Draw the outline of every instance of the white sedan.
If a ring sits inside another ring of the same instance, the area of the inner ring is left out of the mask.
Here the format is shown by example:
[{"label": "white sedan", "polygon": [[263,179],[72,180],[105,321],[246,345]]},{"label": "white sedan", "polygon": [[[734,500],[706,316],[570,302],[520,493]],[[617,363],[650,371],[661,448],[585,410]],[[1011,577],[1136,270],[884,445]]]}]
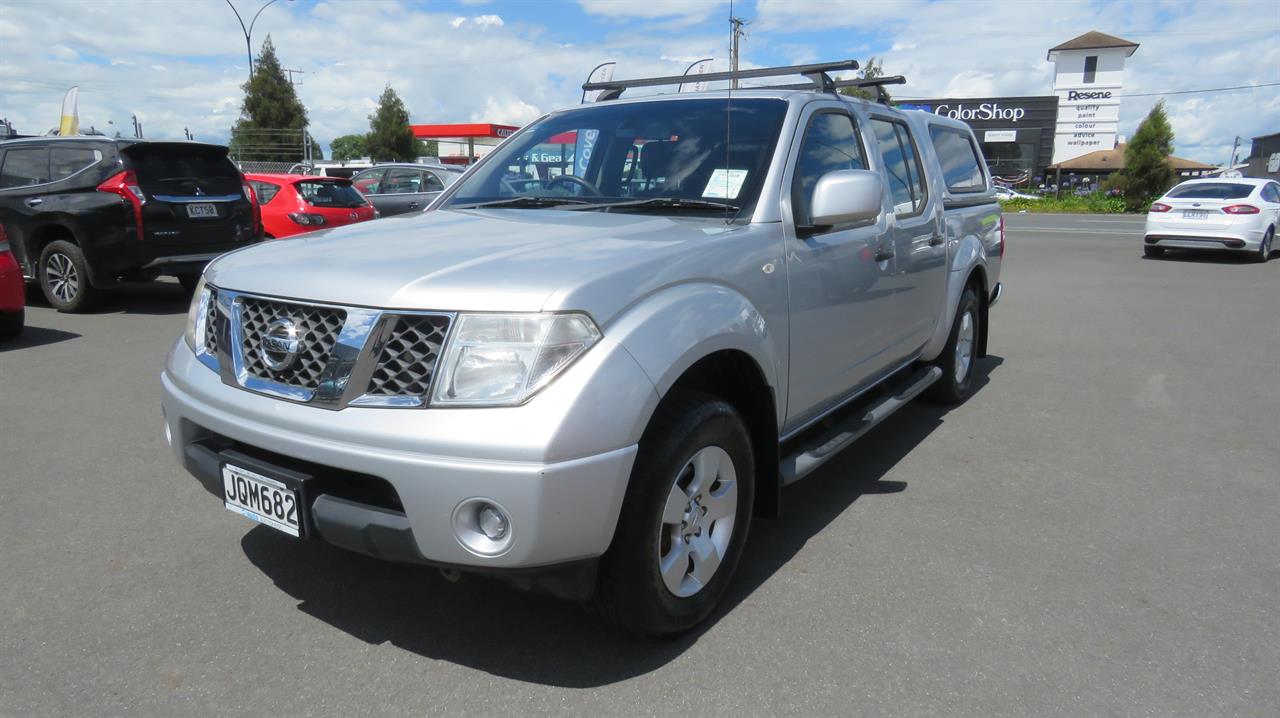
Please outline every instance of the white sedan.
[{"label": "white sedan", "polygon": [[1276,229],[1280,222],[1280,183],[1265,179],[1235,178],[1231,179],[1200,179],[1183,182],[1170,190],[1150,207],[1147,217],[1144,241],[1144,254],[1149,257],[1160,257],[1168,248],[1191,249],[1223,249],[1253,253],[1259,262],[1266,262],[1273,250]]}]

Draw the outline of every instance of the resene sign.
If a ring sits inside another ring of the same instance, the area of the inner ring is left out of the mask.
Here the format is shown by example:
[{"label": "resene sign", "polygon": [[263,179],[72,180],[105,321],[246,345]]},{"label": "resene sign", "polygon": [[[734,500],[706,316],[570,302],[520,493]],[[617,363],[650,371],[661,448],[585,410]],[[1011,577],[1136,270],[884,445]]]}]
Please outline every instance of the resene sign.
[{"label": "resene sign", "polygon": [[1081,101],[1105,99],[1112,99],[1112,91],[1082,91],[1070,90],[1067,94],[1066,101]]}]

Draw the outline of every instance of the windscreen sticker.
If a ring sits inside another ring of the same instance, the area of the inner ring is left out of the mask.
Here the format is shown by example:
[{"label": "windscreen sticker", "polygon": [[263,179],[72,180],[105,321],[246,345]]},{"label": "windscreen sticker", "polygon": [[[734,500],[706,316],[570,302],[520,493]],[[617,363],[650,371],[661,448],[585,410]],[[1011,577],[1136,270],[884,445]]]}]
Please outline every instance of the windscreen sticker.
[{"label": "windscreen sticker", "polygon": [[733,199],[737,197],[748,175],[748,170],[740,169],[729,169],[719,168],[714,170],[701,196],[707,198]]}]

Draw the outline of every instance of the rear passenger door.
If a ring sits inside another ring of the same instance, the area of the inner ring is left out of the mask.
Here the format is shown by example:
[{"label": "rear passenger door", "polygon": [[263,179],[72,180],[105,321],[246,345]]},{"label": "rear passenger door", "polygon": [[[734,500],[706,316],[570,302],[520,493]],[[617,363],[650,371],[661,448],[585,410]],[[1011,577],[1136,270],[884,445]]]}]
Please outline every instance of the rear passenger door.
[{"label": "rear passenger door", "polygon": [[904,120],[895,117],[872,115],[870,125],[876,138],[882,172],[893,209],[890,227],[894,256],[895,323],[893,341],[901,353],[911,353],[922,347],[932,335],[942,308],[946,281],[946,251],[941,202],[929,194],[918,142]]},{"label": "rear passenger door", "polygon": [[394,167],[388,169],[379,189],[379,193],[371,198],[380,212],[385,216],[420,211],[426,207],[435,195],[429,192],[428,187],[435,186],[437,194],[444,186],[433,175],[427,180],[428,172],[414,168]]},{"label": "rear passenger door", "polygon": [[50,180],[49,149],[47,144],[22,142],[11,144],[0,153],[0,219],[9,237],[13,251],[28,276],[33,275],[37,257],[27,257],[27,238],[37,221],[42,209]]}]

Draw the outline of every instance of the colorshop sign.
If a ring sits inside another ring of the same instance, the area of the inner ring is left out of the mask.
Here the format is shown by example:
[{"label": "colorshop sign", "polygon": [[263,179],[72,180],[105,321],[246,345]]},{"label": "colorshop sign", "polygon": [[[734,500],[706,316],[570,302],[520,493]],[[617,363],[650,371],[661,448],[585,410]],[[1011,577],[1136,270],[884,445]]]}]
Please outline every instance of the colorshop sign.
[{"label": "colorshop sign", "polygon": [[1001,107],[997,102],[974,105],[959,104],[954,106],[947,104],[939,104],[934,111],[936,114],[965,121],[986,120],[997,120],[1013,122],[1017,122],[1025,117],[1026,111],[1020,107]]}]

